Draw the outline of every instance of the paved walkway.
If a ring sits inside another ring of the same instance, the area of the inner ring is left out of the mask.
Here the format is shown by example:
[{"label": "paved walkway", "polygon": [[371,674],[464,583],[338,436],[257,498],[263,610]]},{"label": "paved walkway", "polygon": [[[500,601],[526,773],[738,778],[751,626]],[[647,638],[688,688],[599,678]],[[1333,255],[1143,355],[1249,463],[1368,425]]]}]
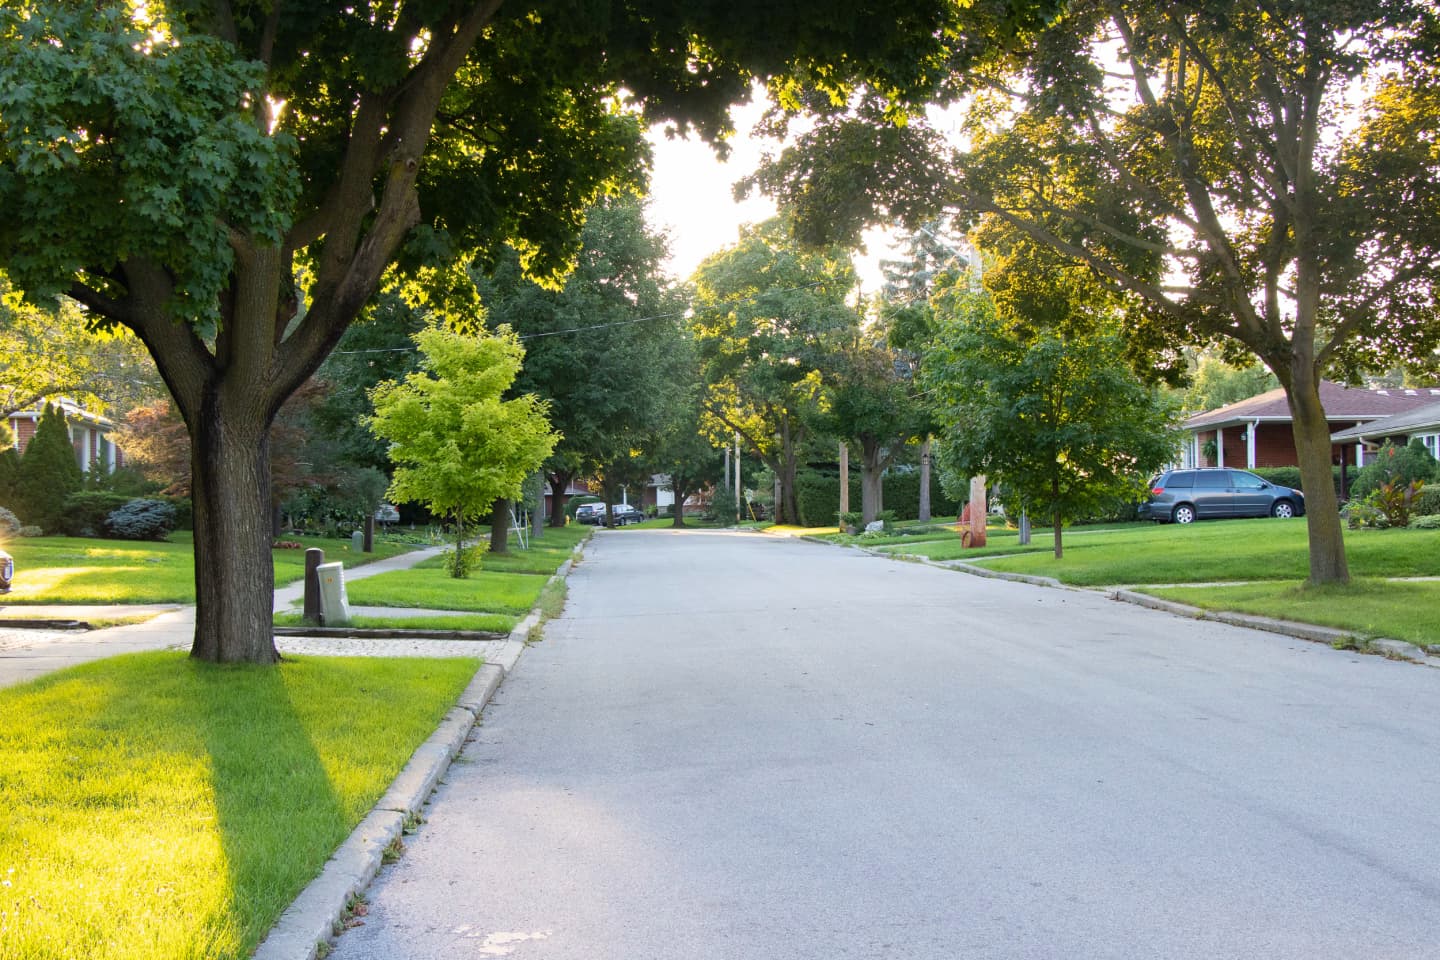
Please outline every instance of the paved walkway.
[{"label": "paved walkway", "polygon": [[[164,649],[185,650],[192,646],[194,631],[194,606],[165,605],[106,606],[14,605],[0,607],[0,620],[10,611],[19,616],[82,620],[162,610],[147,622],[90,631],[0,627],[0,687],[11,686],[66,667],[121,654]],[[322,653],[328,655],[439,656],[494,656],[490,643],[467,641],[391,640],[384,641],[287,637],[276,639],[281,653]],[[445,547],[431,547],[345,570],[348,582],[412,566],[443,551]],[[290,610],[293,601],[303,598],[303,580],[275,589],[275,611]]]}]

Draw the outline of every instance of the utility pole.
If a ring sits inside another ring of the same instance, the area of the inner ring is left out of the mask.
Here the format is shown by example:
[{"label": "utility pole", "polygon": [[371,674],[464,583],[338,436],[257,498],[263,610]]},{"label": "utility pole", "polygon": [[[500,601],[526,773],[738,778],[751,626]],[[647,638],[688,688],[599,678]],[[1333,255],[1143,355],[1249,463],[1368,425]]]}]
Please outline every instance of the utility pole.
[{"label": "utility pole", "polygon": [[839,513],[844,514],[850,512],[848,476],[848,444],[844,441],[839,442]]},{"label": "utility pole", "polygon": [[740,439],[738,431],[734,434],[735,453],[734,458],[735,474],[734,478],[736,509],[736,520],[738,526],[742,518],[741,489]]}]

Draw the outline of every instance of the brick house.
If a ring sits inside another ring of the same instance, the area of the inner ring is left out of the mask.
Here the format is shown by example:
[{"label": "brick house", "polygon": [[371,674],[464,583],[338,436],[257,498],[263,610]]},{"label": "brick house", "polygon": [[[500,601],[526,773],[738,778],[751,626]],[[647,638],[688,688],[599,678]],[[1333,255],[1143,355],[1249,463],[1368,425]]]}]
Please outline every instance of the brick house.
[{"label": "brick house", "polygon": [[1356,449],[1354,461],[1357,465],[1366,463],[1378,448],[1388,441],[1401,447],[1418,438],[1434,457],[1440,458],[1440,400],[1408,411],[1365,423],[1333,434],[1331,441],[1342,446],[1354,445]]},{"label": "brick house", "polygon": [[[115,425],[107,418],[90,412],[67,398],[49,401],[64,413],[77,460],[82,470],[88,471],[93,464],[102,464],[107,472],[113,472],[125,463],[123,453],[113,442],[109,436]],[[31,408],[10,413],[6,421],[14,437],[16,450],[22,454],[35,432],[46,403],[42,402]]]},{"label": "brick house", "polygon": [[[1190,417],[1182,426],[1187,435],[1181,457],[1182,467],[1228,467],[1246,469],[1297,465],[1289,408],[1283,388],[1277,389]],[[1402,389],[1361,389],[1322,380],[1319,395],[1333,434],[1440,402],[1440,388]],[[1357,445],[1347,461],[1341,459],[1355,439],[1337,442],[1332,449],[1332,462],[1363,466],[1361,445]]]}]

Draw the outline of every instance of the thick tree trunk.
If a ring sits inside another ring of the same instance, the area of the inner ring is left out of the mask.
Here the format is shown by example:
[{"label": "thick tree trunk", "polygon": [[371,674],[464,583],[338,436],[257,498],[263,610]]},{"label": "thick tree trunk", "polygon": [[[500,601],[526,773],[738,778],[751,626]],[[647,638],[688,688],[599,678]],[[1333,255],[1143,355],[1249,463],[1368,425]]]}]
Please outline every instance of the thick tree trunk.
[{"label": "thick tree trunk", "polygon": [[776,523],[798,525],[804,522],[799,514],[795,488],[797,468],[795,454],[795,440],[792,436],[788,417],[782,417],[780,465],[781,503],[777,505]]},{"label": "thick tree trunk", "polygon": [[921,444],[920,461],[918,520],[922,523],[931,521],[930,473],[931,463],[931,439],[928,435]]},{"label": "thick tree trunk", "polygon": [[508,554],[509,533],[511,524],[509,500],[502,499],[496,501],[492,509],[490,520],[490,534],[489,553],[499,555]]},{"label": "thick tree trunk", "polygon": [[268,427],[259,411],[231,409],[223,412],[213,394],[205,400],[192,425],[192,486],[196,599],[196,623],[191,657],[210,662],[275,663],[280,659],[273,640],[274,571],[271,550]]},{"label": "thick tree trunk", "polygon": [[849,465],[848,444],[842,440],[839,445],[839,513],[844,514],[850,512],[849,493]]},{"label": "thick tree trunk", "polygon": [[690,491],[688,486],[676,480],[676,475],[672,475],[672,491],[674,498],[674,504],[672,508],[672,528],[684,528],[686,525],[683,517],[685,500]]},{"label": "thick tree trunk", "polygon": [[1319,395],[1319,380],[1309,369],[1296,371],[1292,383],[1286,387],[1292,418],[1292,429],[1304,493],[1309,545],[1310,584],[1349,583],[1349,575],[1342,528],[1333,481],[1330,430]]},{"label": "thick tree trunk", "polygon": [[565,492],[574,476],[569,473],[554,473],[547,476],[551,491],[550,525],[557,528],[565,526],[567,519],[565,509]]},{"label": "thick tree trunk", "polygon": [[868,524],[876,519],[878,514],[883,508],[883,497],[882,478],[883,474],[882,449],[878,442],[870,438],[861,438],[862,461],[861,466],[862,478],[862,524]]}]

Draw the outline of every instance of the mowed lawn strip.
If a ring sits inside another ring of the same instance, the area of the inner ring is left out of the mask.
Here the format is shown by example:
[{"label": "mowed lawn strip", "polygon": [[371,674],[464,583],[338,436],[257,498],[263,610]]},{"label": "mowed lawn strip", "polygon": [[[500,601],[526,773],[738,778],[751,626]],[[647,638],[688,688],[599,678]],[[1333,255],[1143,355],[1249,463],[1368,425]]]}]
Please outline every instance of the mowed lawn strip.
[{"label": "mowed lawn strip", "polygon": [[353,606],[377,606],[500,613],[524,616],[534,604],[548,578],[546,574],[491,572],[483,569],[464,578],[452,578],[445,569],[443,557],[435,557],[406,570],[394,571],[347,583],[346,588],[349,601]]},{"label": "mowed lawn strip", "polygon": [[478,668],[476,658],[446,660],[294,657],[276,667],[214,666],[166,652],[110,658],[0,691],[0,806],[5,812],[0,842],[0,958],[109,960],[239,960],[249,955],[266,931],[380,797],[420,743],[431,734]]},{"label": "mowed lawn strip", "polygon": [[[1097,534],[1065,536],[1065,556],[1057,561],[1049,551],[980,561],[989,569],[1053,577],[1069,585],[1157,584],[1271,580],[1302,580],[1308,577],[1308,544],[1305,520],[1258,519],[1202,522],[1183,526],[1141,524]],[[1440,575],[1440,530],[1389,529],[1345,531],[1346,550],[1351,576],[1376,578]]]},{"label": "mowed lawn strip", "polygon": [[[459,613],[450,615],[394,617],[359,615],[351,618],[349,626],[357,629],[479,631],[509,634],[520,620],[519,616],[500,614],[476,614]],[[301,613],[276,613],[272,622],[277,626],[292,627],[307,626]]]},{"label": "mowed lawn strip", "polygon": [[1440,581],[1392,581],[1359,579],[1346,586],[1328,585],[1308,588],[1302,581],[1278,581],[1219,587],[1144,588],[1144,593],[1210,610],[1241,612],[1343,629],[1368,638],[1380,637],[1407,641],[1421,645],[1440,644]]},{"label": "mowed lawn strip", "polygon": [[[15,557],[16,577],[11,592],[0,599],[5,604],[70,604],[195,603],[193,548],[189,532],[175,532],[167,542],[52,537],[8,539],[3,547]],[[417,549],[413,544],[377,542],[374,554],[351,553],[348,540],[301,538],[300,542],[325,549],[327,560],[342,560],[348,568]],[[304,549],[276,549],[272,551],[277,586],[304,577]]]},{"label": "mowed lawn strip", "polygon": [[570,557],[576,545],[587,539],[594,529],[577,523],[572,523],[562,528],[546,528],[541,537],[529,539],[529,549],[521,549],[512,533],[508,552],[502,556],[486,552],[481,559],[481,569],[490,572],[523,573],[553,575],[561,564]]}]

